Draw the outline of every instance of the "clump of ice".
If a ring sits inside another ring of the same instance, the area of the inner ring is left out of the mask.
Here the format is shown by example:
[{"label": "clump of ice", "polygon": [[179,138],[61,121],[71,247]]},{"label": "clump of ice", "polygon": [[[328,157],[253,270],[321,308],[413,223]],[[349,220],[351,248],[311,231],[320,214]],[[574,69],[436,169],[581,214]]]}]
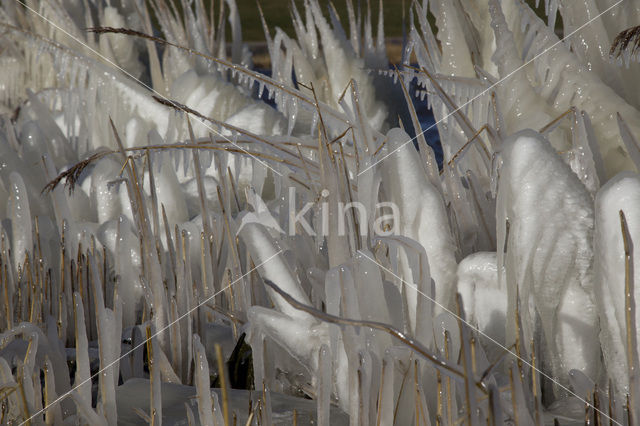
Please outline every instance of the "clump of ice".
[{"label": "clump of ice", "polygon": [[[629,330],[627,318],[627,300],[625,284],[626,273],[625,264],[625,250],[620,212],[624,213],[631,242],[634,246],[640,239],[640,226],[636,220],[640,199],[640,177],[634,173],[625,172],[614,177],[601,188],[596,197],[596,237],[595,242],[596,264],[596,281],[595,292],[600,315],[601,335],[604,362],[619,391],[629,392],[630,373],[628,356],[629,352],[627,333],[635,333],[638,337],[638,330]],[[637,269],[640,259],[640,253],[633,247],[631,261],[633,265],[631,278],[634,292],[631,297],[638,301],[638,292],[635,287],[638,282]],[[640,319],[635,309],[635,324]]]},{"label": "clump of ice", "polygon": [[[519,303],[526,343],[536,337],[545,342],[546,352],[545,362],[556,377],[565,377],[571,368],[582,370],[588,377],[597,377],[599,369],[599,342],[593,330],[599,326],[593,290],[593,237],[594,221],[593,202],[590,194],[569,167],[560,159],[547,140],[532,130],[518,133],[505,142],[501,152],[502,167],[499,172],[499,186],[497,198],[498,250],[498,268],[505,267],[507,290],[509,299],[507,318],[515,318],[515,309]],[[513,319],[508,329],[507,343],[512,344],[516,338]],[[529,309],[530,300],[534,300],[535,310]],[[538,320],[541,328],[534,326]]]},{"label": "clump of ice", "polygon": [[[507,321],[507,309],[508,303],[506,281],[504,274],[504,267],[498,274],[497,257],[495,252],[478,252],[466,257],[459,263],[457,271],[457,289],[461,296],[465,307],[466,319],[484,333],[502,344],[505,344],[505,325]],[[486,343],[487,350],[493,352],[501,350],[492,343]]]},{"label": "clump of ice", "polygon": [[[420,162],[420,158],[407,133],[399,129],[392,129],[387,135],[387,143],[381,154],[388,157],[381,164],[383,189],[398,210],[400,222],[393,225],[397,226],[397,233],[417,241],[426,251],[429,264],[429,271],[435,282],[436,299],[445,309],[452,305],[455,292],[455,273],[456,265],[455,252],[456,248],[449,230],[449,225],[444,203],[441,194],[429,181]],[[414,306],[417,300],[411,300],[409,306]],[[410,279],[408,275],[402,275],[406,279]],[[416,299],[422,296],[415,294]]]}]

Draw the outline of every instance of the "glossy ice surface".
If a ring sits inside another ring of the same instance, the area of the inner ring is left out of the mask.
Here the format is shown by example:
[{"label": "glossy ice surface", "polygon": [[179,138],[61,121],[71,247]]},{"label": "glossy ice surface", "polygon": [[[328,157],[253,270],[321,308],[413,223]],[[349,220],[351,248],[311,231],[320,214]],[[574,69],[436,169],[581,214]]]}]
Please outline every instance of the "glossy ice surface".
[{"label": "glossy ice surface", "polygon": [[[253,69],[235,1],[142,1],[52,0],[45,2],[2,2],[0,9],[0,221],[0,423],[63,424],[246,424],[347,424],[519,424],[617,422],[640,416],[637,292],[640,198],[640,104],[638,51],[631,48],[609,55],[617,33],[640,23],[639,2],[549,0],[546,23],[521,0],[437,0],[408,3],[403,63],[390,68],[385,50],[384,13],[375,17],[351,2],[346,21],[316,0],[292,9],[293,35],[264,23],[272,69],[268,74]],[[558,38],[555,22],[560,11],[566,40]]]}]

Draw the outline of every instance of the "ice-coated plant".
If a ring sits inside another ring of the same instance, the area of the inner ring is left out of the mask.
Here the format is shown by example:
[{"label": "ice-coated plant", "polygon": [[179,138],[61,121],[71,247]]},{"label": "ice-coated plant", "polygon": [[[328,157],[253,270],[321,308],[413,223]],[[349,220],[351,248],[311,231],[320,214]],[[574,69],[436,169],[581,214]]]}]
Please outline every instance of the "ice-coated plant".
[{"label": "ice-coated plant", "polygon": [[[254,70],[234,0],[3,0],[0,7],[0,206],[0,308],[0,424],[355,425],[640,424],[639,290],[640,198],[640,63],[640,3],[633,0],[545,0],[546,23],[522,0],[438,0],[408,3],[402,63],[390,67],[385,48],[383,1],[375,23],[368,7],[347,0],[347,20],[318,0],[290,4],[294,35],[262,21],[271,63],[270,76]],[[434,114],[444,160],[440,165],[419,117],[428,106]]]}]

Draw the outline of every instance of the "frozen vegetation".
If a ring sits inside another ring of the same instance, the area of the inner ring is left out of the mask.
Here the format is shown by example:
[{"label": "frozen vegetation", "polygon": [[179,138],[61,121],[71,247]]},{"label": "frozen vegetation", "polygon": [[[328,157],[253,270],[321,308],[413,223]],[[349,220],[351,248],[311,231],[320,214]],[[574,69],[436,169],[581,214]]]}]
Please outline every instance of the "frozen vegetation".
[{"label": "frozen vegetation", "polygon": [[[385,49],[383,13],[376,17],[348,1],[348,20],[317,0],[290,7],[294,35],[263,22],[272,66],[270,77],[254,71],[234,1],[172,0],[2,0],[0,14],[0,424],[383,425],[447,425],[640,424],[639,330],[640,270],[640,104],[640,3],[634,0],[545,0],[546,23],[522,0],[427,0],[408,2],[403,63],[390,68]],[[416,113],[432,109],[445,158],[440,166]],[[564,28],[555,31],[559,14]]]}]

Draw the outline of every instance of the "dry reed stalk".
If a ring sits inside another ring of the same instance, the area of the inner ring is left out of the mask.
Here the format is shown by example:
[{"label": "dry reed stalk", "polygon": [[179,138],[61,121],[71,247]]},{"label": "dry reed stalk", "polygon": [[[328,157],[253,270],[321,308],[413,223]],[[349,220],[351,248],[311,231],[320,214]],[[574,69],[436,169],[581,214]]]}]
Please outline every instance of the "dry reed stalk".
[{"label": "dry reed stalk", "polygon": [[640,50],[640,26],[635,26],[622,31],[617,35],[612,44],[609,53],[610,57],[615,58],[619,58],[627,53],[630,57],[636,55]]},{"label": "dry reed stalk", "polygon": [[215,344],[215,350],[218,369],[218,378],[219,376],[223,403],[222,405],[223,415],[225,426],[230,426],[229,407],[229,393],[228,384],[226,378],[226,365],[225,365],[221,347],[219,344]]}]

